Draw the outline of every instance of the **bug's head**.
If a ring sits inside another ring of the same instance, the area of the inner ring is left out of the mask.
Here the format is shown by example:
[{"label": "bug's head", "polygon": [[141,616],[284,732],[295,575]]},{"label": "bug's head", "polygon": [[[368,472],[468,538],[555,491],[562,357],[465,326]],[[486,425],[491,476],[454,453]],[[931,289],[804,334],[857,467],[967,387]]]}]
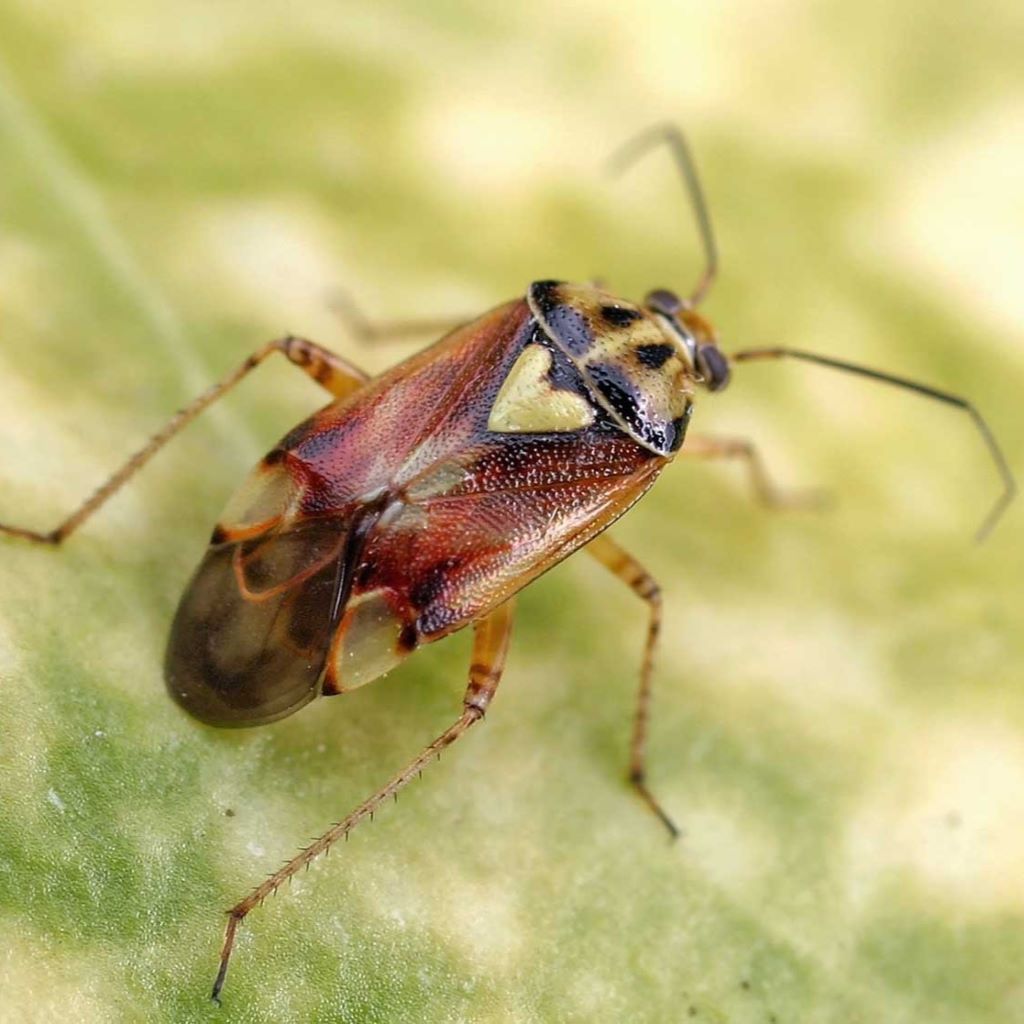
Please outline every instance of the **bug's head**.
[{"label": "bug's head", "polygon": [[727,385],[731,377],[731,367],[728,359],[718,346],[716,334],[712,325],[693,308],[691,304],[668,289],[656,289],[647,295],[644,304],[646,309],[663,323],[678,341],[687,364],[694,376],[695,381],[711,392],[722,391]]}]

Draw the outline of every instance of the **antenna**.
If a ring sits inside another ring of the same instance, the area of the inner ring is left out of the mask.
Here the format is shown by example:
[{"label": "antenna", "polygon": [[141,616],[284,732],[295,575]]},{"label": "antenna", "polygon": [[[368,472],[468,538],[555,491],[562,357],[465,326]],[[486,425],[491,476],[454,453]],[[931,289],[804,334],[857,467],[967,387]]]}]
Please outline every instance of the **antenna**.
[{"label": "antenna", "polygon": [[905,389],[963,410],[970,416],[982,437],[1003,482],[1003,491],[983,520],[975,535],[977,543],[985,540],[1017,493],[1016,481],[1006,459],[988,424],[974,405],[963,397],[904,378],[874,369],[802,350],[783,347],[775,347],[742,351],[731,354],[730,358],[737,362],[771,359],[792,358],[847,372]]},{"label": "antenna", "polygon": [[667,145],[683,178],[688,196],[697,224],[705,259],[705,266],[702,274],[687,300],[689,308],[696,307],[704,298],[717,275],[718,267],[718,254],[707,206],[695,164],[684,135],[675,125],[662,124],[651,127],[626,142],[610,157],[609,164],[612,173],[620,174],[631,166],[642,156],[657,146]]}]

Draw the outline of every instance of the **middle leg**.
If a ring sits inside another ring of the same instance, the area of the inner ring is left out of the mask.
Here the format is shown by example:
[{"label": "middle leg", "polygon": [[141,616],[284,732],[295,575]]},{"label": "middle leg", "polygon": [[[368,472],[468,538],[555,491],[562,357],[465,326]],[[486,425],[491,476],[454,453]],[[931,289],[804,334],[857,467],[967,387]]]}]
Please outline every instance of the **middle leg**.
[{"label": "middle leg", "polygon": [[335,289],[331,294],[329,302],[332,310],[359,341],[364,343],[391,342],[402,342],[430,337],[435,338],[441,337],[474,318],[470,316],[421,317],[396,320],[372,320],[346,291]]},{"label": "middle leg", "polygon": [[585,550],[626,584],[648,604],[649,619],[633,725],[628,779],[644,801],[664,824],[674,840],[682,832],[651,792],[646,783],[646,756],[651,697],[651,688],[655,649],[660,632],[662,604],[660,587],[642,565],[606,534],[601,534],[587,545]]}]

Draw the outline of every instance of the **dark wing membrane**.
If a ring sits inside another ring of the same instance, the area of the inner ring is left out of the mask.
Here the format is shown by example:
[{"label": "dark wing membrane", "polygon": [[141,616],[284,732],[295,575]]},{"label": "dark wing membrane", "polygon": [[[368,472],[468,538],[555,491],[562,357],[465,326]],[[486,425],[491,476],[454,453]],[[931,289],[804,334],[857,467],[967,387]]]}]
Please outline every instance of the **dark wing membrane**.
[{"label": "dark wing membrane", "polygon": [[256,537],[211,545],[193,577],[177,609],[167,649],[165,675],[170,695],[194,717],[216,726],[248,726],[270,722],[292,713],[317,696],[324,664],[347,585],[347,550],[351,524],[334,515],[278,526]]}]

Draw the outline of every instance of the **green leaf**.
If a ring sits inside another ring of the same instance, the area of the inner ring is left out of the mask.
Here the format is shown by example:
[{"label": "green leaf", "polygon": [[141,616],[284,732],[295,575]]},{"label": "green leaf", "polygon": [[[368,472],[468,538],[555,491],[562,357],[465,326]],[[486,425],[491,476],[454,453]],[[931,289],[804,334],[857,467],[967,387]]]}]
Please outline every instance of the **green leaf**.
[{"label": "green leaf", "polygon": [[[666,614],[650,739],[649,783],[686,833],[675,845],[624,781],[630,719],[644,626],[643,607],[593,562],[574,558],[524,593],[506,679],[487,719],[389,807],[244,922],[220,1009],[208,1001],[227,907],[386,780],[456,717],[469,655],[465,636],[425,651],[384,681],[259,730],[223,733],[189,720],[163,692],[162,649],[178,595],[235,480],[324,396],[283,364],[269,365],[190,429],[59,551],[6,539],[0,546],[0,1012],[2,1020],[458,1021],[1001,1022],[1024,1019],[1024,700],[1019,507],[980,548],[969,539],[999,487],[980,441],[956,411],[818,368],[738,366],[729,392],[703,399],[692,430],[752,437],[782,485],[823,485],[837,500],[827,512],[771,513],[755,505],[740,467],[679,462],[615,533],[663,582]],[[1019,18],[1009,1],[988,5],[985,18],[914,2],[896,9],[793,2],[781,8],[594,4],[586,16],[539,3],[170,5],[156,9],[102,0],[89,6],[9,4],[0,9],[0,520],[47,529],[75,506],[173,411],[271,337],[300,331],[377,371],[413,348],[357,345],[331,310],[329,292],[342,287],[380,318],[471,314],[519,293],[531,279],[603,277],[627,296],[695,280],[700,257],[678,180],[657,156],[612,186],[598,179],[601,156],[665,113],[688,129],[708,191],[724,264],[707,309],[728,349],[784,343],[878,366],[974,397],[1015,462],[1023,441],[1018,281],[1024,225],[1010,168],[1020,165]]]}]

